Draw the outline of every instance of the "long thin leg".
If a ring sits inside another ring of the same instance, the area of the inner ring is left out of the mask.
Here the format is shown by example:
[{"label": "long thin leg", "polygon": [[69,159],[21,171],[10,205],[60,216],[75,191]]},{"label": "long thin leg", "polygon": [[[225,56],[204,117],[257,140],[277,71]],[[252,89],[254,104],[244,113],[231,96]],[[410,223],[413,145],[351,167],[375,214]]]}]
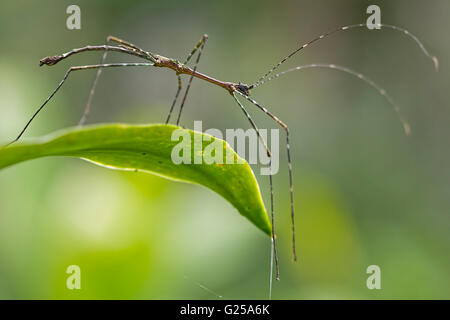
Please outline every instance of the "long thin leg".
[{"label": "long thin leg", "polygon": [[193,68],[193,72],[190,77],[180,108],[176,124],[179,125],[180,120],[184,105],[195,73],[202,53],[202,51],[208,38],[209,37],[205,34],[191,53],[186,60],[186,63],[197,50],[197,47],[199,47],[199,51],[195,64]]},{"label": "long thin leg", "polygon": [[40,66],[45,65],[51,66],[56,64],[61,61],[73,55],[89,51],[106,51],[104,50],[119,52],[128,54],[139,57],[144,59],[149,60],[154,63],[156,63],[156,61],[151,53],[147,52],[146,53],[135,51],[137,50],[132,49],[122,46],[117,46],[100,45],[96,46],[87,46],[79,48],[73,49],[65,53],[59,55],[51,56],[46,57],[40,60]]},{"label": "long thin leg", "polygon": [[294,205],[293,182],[292,165],[291,160],[289,135],[290,135],[288,126],[276,116],[269,111],[263,106],[248,96],[238,91],[235,91],[255,105],[266,114],[270,117],[285,130],[286,134],[286,140],[287,156],[289,173],[290,187],[290,197],[291,213],[292,235],[292,244],[293,258],[295,262],[297,259],[296,255],[295,242],[295,224]]},{"label": "long thin leg", "polygon": [[[88,114],[90,110],[90,107],[95,90],[97,83],[102,71],[102,68],[99,68],[94,79],[93,85],[92,85],[86,106],[83,116],[80,121],[79,125],[82,125],[85,121]],[[108,36],[107,42],[115,42],[140,53],[145,53],[144,50],[131,43],[127,41],[114,36]],[[170,109],[168,116],[166,120],[166,125],[169,121],[174,108],[180,92],[182,88],[181,76],[177,74],[178,82],[178,88],[172,103]],[[196,52],[200,45],[198,43],[197,45],[187,58],[184,64],[188,62],[194,53]],[[106,49],[101,59],[100,64],[104,64],[107,55],[107,51]]]},{"label": "long thin leg", "polygon": [[271,217],[272,231],[273,253],[275,261],[276,275],[276,280],[279,280],[279,270],[276,240],[274,213],[273,190],[272,167],[272,159],[271,152],[266,143],[254,121],[248,112],[242,104],[237,98],[235,94],[232,94],[235,100],[248,119],[252,126],[256,132],[266,151],[270,161],[269,164],[270,169],[269,180],[270,185],[271,203]]},{"label": "long thin leg", "polygon": [[102,68],[115,67],[122,67],[145,66],[153,66],[153,63],[114,63],[110,64],[87,65],[83,66],[76,66],[69,68],[61,81],[53,92],[47,98],[28,121],[25,126],[19,134],[14,140],[7,144],[7,146],[19,140],[31,123],[38,114],[52,98],[56,93],[62,86],[67,79],[70,73],[74,71],[83,70]]},{"label": "long thin leg", "polygon": [[[273,67],[257,80],[257,82],[250,86],[250,89],[261,85],[263,80],[274,71],[282,64],[287,60],[303,49],[317,41],[321,40],[333,34],[338,32],[356,28],[361,28],[366,27],[366,24],[355,24],[343,26],[329,32],[323,34],[302,45],[292,52]],[[418,38],[418,37],[411,33],[407,30],[403,28],[392,25],[384,24],[378,24],[380,27],[387,28],[404,33],[408,37],[415,41],[425,55],[432,60],[436,71],[438,71],[439,65],[438,59],[436,56],[432,56]]]},{"label": "long thin leg", "polygon": [[192,57],[200,47],[202,47],[205,41],[206,41],[208,37],[205,33],[199,41],[194,48],[187,57],[183,64],[185,65],[189,62]]},{"label": "long thin leg", "polygon": [[[138,52],[142,54],[146,54],[144,50],[129,42],[114,36],[108,36],[106,42],[106,47],[100,61],[100,65],[104,64],[107,56],[108,50],[108,42],[114,42],[119,43],[127,49]],[[96,88],[99,78],[102,72],[103,68],[98,68],[91,87],[85,108],[82,116],[78,124],[80,127],[84,124],[90,111],[92,101]]]},{"label": "long thin leg", "polygon": [[182,88],[182,82],[181,77],[178,73],[177,77],[178,79],[178,87],[174,98],[170,108],[168,116],[165,123],[168,124],[170,120],[171,115],[173,111],[177,100],[180,92]]},{"label": "long thin leg", "polygon": [[124,46],[135,50],[141,53],[147,53],[146,51],[131,43],[127,41],[114,36],[108,36],[107,38],[107,42],[115,42],[120,44]]},{"label": "long thin leg", "polygon": [[[178,86],[177,91],[173,100],[168,116],[166,120],[166,125],[170,120],[170,118],[173,111],[180,92],[182,88],[182,83],[180,75],[179,74],[177,75],[178,79]],[[186,65],[199,48],[201,47],[205,40],[204,37],[208,35],[204,35],[187,57],[183,64]]]},{"label": "long thin leg", "polygon": [[[79,121],[78,126],[82,126],[85,122],[90,111],[91,104],[99,78],[102,72],[103,68],[98,68],[92,84],[84,111],[82,116],[80,120]],[[104,64],[107,56],[108,50],[106,49],[103,54],[101,58],[100,63],[102,65]],[[106,44],[107,42],[108,44],[108,38],[107,40]]]}]

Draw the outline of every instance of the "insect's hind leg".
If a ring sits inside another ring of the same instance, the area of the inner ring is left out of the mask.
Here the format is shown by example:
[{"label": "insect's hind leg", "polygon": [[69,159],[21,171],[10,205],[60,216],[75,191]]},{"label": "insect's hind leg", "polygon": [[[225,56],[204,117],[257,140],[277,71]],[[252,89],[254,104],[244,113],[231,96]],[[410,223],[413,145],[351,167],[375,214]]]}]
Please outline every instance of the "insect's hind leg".
[{"label": "insect's hind leg", "polygon": [[[107,37],[107,42],[114,42],[118,43],[123,46],[128,48],[129,49],[133,49],[138,52],[143,53],[147,53],[147,52],[135,45],[127,41],[114,36],[111,36],[111,35]],[[151,54],[152,56],[154,55],[152,54]]]},{"label": "insect's hind leg", "polygon": [[[97,85],[100,76],[103,68],[98,68],[92,84],[84,111],[82,116],[78,124],[80,126],[84,125],[87,119],[87,117],[90,111],[93,98]],[[108,36],[106,40],[106,45],[111,42],[119,43],[122,46],[130,50],[134,51],[138,53],[144,53],[146,52],[135,45],[129,42],[114,36]],[[107,48],[102,55],[99,65],[104,65],[108,52]]]},{"label": "insect's hind leg", "polygon": [[65,82],[70,74],[74,71],[82,70],[97,69],[101,68],[118,67],[144,66],[153,66],[153,63],[114,63],[110,64],[87,65],[83,66],[74,66],[69,68],[60,82],[56,88],[46,99],[41,105],[35,112],[15,139],[6,145],[7,146],[19,140],[34,119],[59,90]]}]

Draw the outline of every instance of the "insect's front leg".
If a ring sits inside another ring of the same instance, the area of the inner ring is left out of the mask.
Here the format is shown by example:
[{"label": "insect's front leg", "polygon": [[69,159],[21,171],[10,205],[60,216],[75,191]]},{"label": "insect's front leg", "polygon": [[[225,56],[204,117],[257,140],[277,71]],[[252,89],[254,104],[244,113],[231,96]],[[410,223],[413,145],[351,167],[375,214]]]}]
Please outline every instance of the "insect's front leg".
[{"label": "insect's front leg", "polygon": [[271,152],[266,142],[262,136],[256,124],[246,109],[236,96],[234,92],[232,95],[235,100],[239,106],[246,116],[253,128],[256,132],[258,137],[266,151],[267,155],[269,158],[269,166],[270,170],[269,179],[271,199],[271,216],[272,232],[273,252],[275,263],[276,272],[275,277],[279,281],[279,270],[277,250],[276,241],[275,225],[274,216],[273,193],[272,165],[272,157]]},{"label": "insect's front leg", "polygon": [[286,136],[286,145],[288,165],[289,172],[290,194],[291,215],[292,231],[292,248],[293,260],[296,261],[297,259],[296,255],[295,242],[295,223],[294,204],[293,181],[293,177],[290,147],[290,131],[287,125],[276,116],[272,113],[266,108],[259,103],[248,96],[244,94],[239,91],[235,91],[256,106],[273,120],[285,130]]}]

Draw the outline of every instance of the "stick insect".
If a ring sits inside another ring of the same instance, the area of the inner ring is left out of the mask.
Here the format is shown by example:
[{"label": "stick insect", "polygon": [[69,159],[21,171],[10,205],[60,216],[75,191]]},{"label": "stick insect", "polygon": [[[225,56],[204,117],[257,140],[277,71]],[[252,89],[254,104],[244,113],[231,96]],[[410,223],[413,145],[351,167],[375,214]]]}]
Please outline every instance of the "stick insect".
[{"label": "stick insect", "polygon": [[[104,45],[87,46],[75,49],[59,55],[45,57],[40,60],[40,65],[52,66],[74,55],[90,51],[103,51],[100,63],[92,65],[74,66],[70,67],[54,91],[49,95],[32,116],[18,135],[9,145],[19,140],[38,114],[61,88],[71,73],[75,71],[97,69],[82,117],[79,122],[80,126],[84,124],[90,111],[93,97],[98,80],[104,68],[131,67],[152,67],[167,68],[173,70],[177,77],[178,85],[165,122],[169,124],[182,88],[182,75],[188,75],[189,79],[179,109],[176,124],[179,125],[182,113],[193,79],[197,78],[223,88],[231,95],[250,123],[268,155],[270,169],[272,161],[270,149],[261,134],[256,124],[239,97],[245,99],[269,117],[285,131],[290,193],[290,211],[292,231],[292,250],[293,260],[296,261],[297,257],[295,247],[295,225],[293,175],[290,145],[290,131],[287,125],[267,108],[257,101],[250,97],[250,90],[255,89],[268,82],[290,72],[313,68],[324,68],[336,70],[355,76],[379,92],[394,109],[408,136],[411,128],[401,114],[398,106],[383,88],[366,76],[346,67],[332,64],[313,64],[301,65],[279,73],[273,74],[282,64],[299,52],[312,44],[341,31],[366,27],[366,24],[354,24],[340,27],[319,36],[298,47],[270,69],[255,82],[249,85],[240,82],[236,83],[218,80],[212,77],[197,71],[197,67],[203,50],[208,38],[205,33],[200,40],[182,63],[175,59],[168,58],[142,49],[131,43],[110,35]],[[272,170],[269,175],[272,231],[272,254],[271,264],[275,259],[276,277],[279,281],[279,274],[274,215]],[[438,59],[430,54],[418,38],[405,29],[393,25],[383,24],[378,24],[378,26],[400,32],[411,38],[420,48],[425,55],[433,61],[435,69],[438,70]],[[105,63],[108,52],[115,52],[137,57],[147,61],[138,63]],[[197,55],[192,68],[187,65],[195,54]]]}]

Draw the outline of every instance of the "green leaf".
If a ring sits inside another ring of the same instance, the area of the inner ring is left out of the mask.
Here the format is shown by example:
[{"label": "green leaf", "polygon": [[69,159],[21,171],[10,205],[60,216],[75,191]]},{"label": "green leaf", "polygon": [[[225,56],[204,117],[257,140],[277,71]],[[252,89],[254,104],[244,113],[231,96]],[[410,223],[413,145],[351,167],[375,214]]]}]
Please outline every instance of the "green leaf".
[{"label": "green leaf", "polygon": [[[119,169],[149,172],[169,179],[199,184],[209,188],[228,200],[242,215],[267,234],[271,236],[271,225],[266,212],[257,181],[248,163],[234,152],[226,142],[209,135],[171,125],[141,125],[109,124],[70,129],[29,142],[16,143],[0,150],[0,169],[28,160],[49,156],[62,156],[79,157],[99,165]],[[200,144],[200,149],[194,152],[193,147],[190,156],[191,164],[175,164],[172,160],[172,150],[181,143],[187,143],[183,139],[172,141],[172,133],[177,130],[190,137],[191,142],[209,140]],[[194,164],[194,154],[201,155],[214,143],[219,143],[223,151],[224,159],[227,152],[236,160],[240,160],[243,164]]]}]

